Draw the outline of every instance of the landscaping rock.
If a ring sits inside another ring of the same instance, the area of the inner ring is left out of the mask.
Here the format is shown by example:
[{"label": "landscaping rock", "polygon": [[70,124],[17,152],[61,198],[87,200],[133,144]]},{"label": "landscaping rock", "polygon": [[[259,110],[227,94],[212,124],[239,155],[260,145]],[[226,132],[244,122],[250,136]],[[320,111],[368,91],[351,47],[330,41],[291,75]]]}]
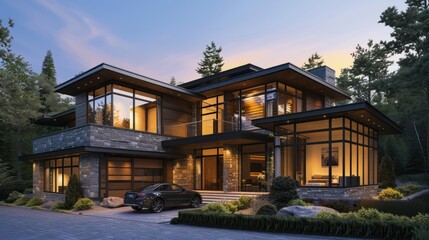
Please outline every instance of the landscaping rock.
[{"label": "landscaping rock", "polygon": [[282,217],[290,216],[299,217],[315,217],[318,213],[322,211],[334,213],[339,213],[339,212],[331,208],[324,207],[320,206],[291,206],[289,207],[285,207],[279,210],[277,214],[277,216]]},{"label": "landscaping rock", "polygon": [[106,197],[108,198],[104,198],[102,202],[100,204],[101,207],[113,208],[122,207],[124,203],[124,202],[123,198],[117,197]]}]

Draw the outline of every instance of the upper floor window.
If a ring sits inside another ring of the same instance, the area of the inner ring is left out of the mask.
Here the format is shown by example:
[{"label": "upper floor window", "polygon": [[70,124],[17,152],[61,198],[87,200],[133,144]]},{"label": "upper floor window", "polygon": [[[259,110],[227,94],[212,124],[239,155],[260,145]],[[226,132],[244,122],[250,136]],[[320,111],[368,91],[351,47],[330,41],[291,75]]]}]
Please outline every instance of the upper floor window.
[{"label": "upper floor window", "polygon": [[153,94],[141,91],[115,84],[109,84],[105,86],[88,92],[88,122],[93,123],[112,126],[122,128],[131,129],[148,132],[157,133],[159,128],[158,119],[160,97]]},{"label": "upper floor window", "polygon": [[223,132],[224,122],[224,116],[223,118],[224,110],[224,95],[219,95],[221,96],[213,97],[209,98],[202,101],[201,106],[201,115],[202,135],[206,135],[210,134],[221,133]]}]

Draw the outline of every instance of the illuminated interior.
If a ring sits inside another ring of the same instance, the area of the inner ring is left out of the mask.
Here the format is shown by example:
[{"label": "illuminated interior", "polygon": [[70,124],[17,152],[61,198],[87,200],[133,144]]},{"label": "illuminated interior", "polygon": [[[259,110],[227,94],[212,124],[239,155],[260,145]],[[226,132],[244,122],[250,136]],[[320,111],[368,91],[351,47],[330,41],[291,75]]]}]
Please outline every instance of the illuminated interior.
[{"label": "illuminated interior", "polygon": [[45,160],[45,192],[65,193],[71,176],[74,174],[79,177],[79,157],[65,157],[64,158],[60,158],[48,160]]},{"label": "illuminated interior", "polygon": [[[324,120],[292,124],[284,125],[278,128],[281,143],[278,147],[281,152],[281,174],[285,176],[289,176],[298,181],[301,186],[328,187],[363,186],[377,184],[377,145],[378,133],[372,129],[345,118],[334,118]],[[292,131],[296,128],[296,132]]]}]

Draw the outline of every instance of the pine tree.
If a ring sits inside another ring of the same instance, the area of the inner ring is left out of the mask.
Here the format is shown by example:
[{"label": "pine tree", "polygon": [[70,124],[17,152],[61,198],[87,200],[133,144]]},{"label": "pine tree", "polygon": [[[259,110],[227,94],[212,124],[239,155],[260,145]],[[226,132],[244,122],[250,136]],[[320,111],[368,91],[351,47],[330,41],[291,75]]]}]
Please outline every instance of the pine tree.
[{"label": "pine tree", "polygon": [[302,69],[307,70],[308,70],[319,67],[323,66],[324,62],[323,58],[322,57],[318,55],[317,51],[316,53],[312,54],[310,58],[308,58],[308,62],[303,64]]},{"label": "pine tree", "polygon": [[206,49],[203,53],[204,57],[198,64],[200,66],[196,69],[197,73],[201,74],[202,77],[206,77],[218,73],[222,70],[222,66],[224,65],[223,61],[223,57],[220,56],[220,52],[223,51],[221,47],[217,48],[214,42],[212,41],[210,45],[206,45]]},{"label": "pine tree", "polygon": [[176,81],[174,76],[172,76],[170,82],[170,84],[176,86]]},{"label": "pine tree", "polygon": [[381,158],[381,161],[379,165],[378,174],[378,182],[380,186],[384,188],[388,187],[392,187],[392,188],[396,187],[396,182],[395,169],[394,164],[390,157],[386,155]]},{"label": "pine tree", "polygon": [[73,174],[70,178],[65,195],[65,205],[66,209],[71,209],[78,200],[83,197],[83,191],[78,180],[78,179],[77,175]]},{"label": "pine tree", "polygon": [[54,62],[52,55],[52,53],[49,49],[43,61],[42,67],[42,71],[38,81],[40,98],[41,102],[43,106],[42,112],[46,114],[47,113],[51,113],[60,111],[60,98],[59,94],[55,93],[54,90],[56,83],[56,72]]},{"label": "pine tree", "polygon": [[[390,7],[382,13],[380,22],[393,29],[391,34],[392,39],[383,43],[387,49],[401,56],[400,60],[398,61],[399,69],[395,75],[392,82],[389,86],[389,91],[387,95],[395,104],[398,112],[400,113],[398,120],[404,125],[416,124],[417,129],[420,129],[424,147],[423,153],[418,154],[421,162],[425,161],[426,171],[429,171],[429,5],[428,0],[406,0],[407,8],[401,12],[395,7]],[[422,156],[425,152],[426,156]],[[409,159],[414,161],[417,159]]]},{"label": "pine tree", "polygon": [[0,185],[2,185],[2,184],[10,181],[13,180],[13,176],[11,174],[10,167],[8,163],[1,160],[0,158]]},{"label": "pine tree", "polygon": [[379,43],[374,43],[371,39],[367,44],[367,49],[357,44],[356,51],[351,54],[354,57],[353,64],[350,68],[342,69],[340,76],[337,80],[338,87],[350,92],[355,101],[361,101],[363,100],[376,103],[382,101],[383,95],[382,91],[383,85],[389,77],[388,67],[390,66],[392,62],[388,60],[389,55],[385,48]]}]

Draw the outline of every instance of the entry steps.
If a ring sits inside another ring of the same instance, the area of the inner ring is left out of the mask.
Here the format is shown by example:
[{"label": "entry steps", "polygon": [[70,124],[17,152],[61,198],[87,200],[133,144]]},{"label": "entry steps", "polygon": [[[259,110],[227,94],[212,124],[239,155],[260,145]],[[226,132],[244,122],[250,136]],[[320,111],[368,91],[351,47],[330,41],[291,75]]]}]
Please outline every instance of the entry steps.
[{"label": "entry steps", "polygon": [[238,199],[241,196],[248,196],[255,197],[259,195],[268,194],[268,192],[231,192],[215,191],[199,190],[197,191],[201,194],[203,201],[201,203],[206,204],[214,202],[225,202]]}]

